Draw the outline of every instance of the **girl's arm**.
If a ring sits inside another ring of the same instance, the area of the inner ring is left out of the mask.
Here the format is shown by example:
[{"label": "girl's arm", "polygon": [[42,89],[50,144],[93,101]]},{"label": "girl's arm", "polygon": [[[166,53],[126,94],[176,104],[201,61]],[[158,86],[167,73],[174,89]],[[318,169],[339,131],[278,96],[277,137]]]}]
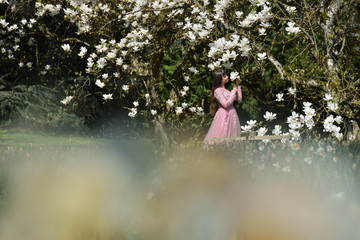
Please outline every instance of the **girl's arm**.
[{"label": "girl's arm", "polygon": [[235,100],[241,101],[242,99],[242,94],[241,85],[237,86],[237,99]]},{"label": "girl's arm", "polygon": [[226,109],[232,106],[234,100],[237,98],[236,93],[236,89],[234,89],[230,92],[233,93],[227,98],[224,96],[223,91],[219,90],[215,90],[214,95],[215,97],[218,101],[222,107]]}]

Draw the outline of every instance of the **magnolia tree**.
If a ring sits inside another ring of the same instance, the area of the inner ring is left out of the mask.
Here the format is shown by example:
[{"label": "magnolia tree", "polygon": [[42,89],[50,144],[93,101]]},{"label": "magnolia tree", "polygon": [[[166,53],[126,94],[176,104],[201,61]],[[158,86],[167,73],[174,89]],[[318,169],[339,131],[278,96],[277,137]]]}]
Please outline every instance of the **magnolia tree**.
[{"label": "magnolia tree", "polygon": [[135,121],[151,120],[164,141],[168,141],[165,127],[169,123],[180,122],[186,119],[201,119],[208,114],[207,107],[211,86],[210,73],[219,68],[226,68],[232,80],[241,75],[245,98],[251,95],[267,103],[277,104],[290,114],[285,125],[276,124],[277,113],[265,112],[264,119],[251,120],[242,126],[244,132],[257,129],[258,135],[273,134],[290,134],[293,139],[298,139],[303,131],[311,131],[316,126],[322,126],[322,131],[338,139],[344,139],[344,119],[356,126],[356,117],[359,111],[359,52],[359,19],[357,0],[312,1],[308,0],[298,1],[287,0],[277,1],[253,0],[243,1],[221,0],[216,1],[164,0],[82,1],[78,0],[56,1],[14,1],[0,0],[2,15],[0,20],[1,36],[0,44],[3,64],[12,65],[10,79],[21,78],[31,70],[38,72],[44,79],[47,75],[67,71],[75,76],[61,103],[68,108],[90,96],[96,96],[107,104],[113,100],[129,111],[127,116]]}]

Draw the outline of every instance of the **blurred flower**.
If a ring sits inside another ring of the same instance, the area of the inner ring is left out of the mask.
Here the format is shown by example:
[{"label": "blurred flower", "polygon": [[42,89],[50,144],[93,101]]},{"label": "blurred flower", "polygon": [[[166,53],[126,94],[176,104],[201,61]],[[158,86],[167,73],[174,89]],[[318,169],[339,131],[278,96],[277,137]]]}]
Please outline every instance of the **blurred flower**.
[{"label": "blurred flower", "polygon": [[271,112],[266,111],[265,115],[263,116],[267,121],[271,121],[275,119],[276,119],[276,114]]},{"label": "blurred flower", "polygon": [[196,112],[196,107],[191,107],[188,109],[192,112]]},{"label": "blurred flower", "polygon": [[239,73],[235,71],[230,73],[230,77],[231,81],[234,81],[239,75]]},{"label": "blurred flower", "polygon": [[105,101],[108,100],[112,100],[113,99],[112,96],[114,94],[103,94],[103,98]]},{"label": "blurred flower", "polygon": [[68,96],[60,102],[63,104],[66,105],[73,99],[73,96]]},{"label": "blurred flower", "polygon": [[325,101],[329,101],[333,99],[332,95],[329,93],[325,93],[324,101],[325,99]]},{"label": "blurred flower", "polygon": [[266,35],[266,29],[264,28],[260,28],[259,31],[259,35],[262,36]]},{"label": "blurred flower", "polygon": [[95,83],[95,85],[99,86],[97,87],[103,88],[105,85],[106,84],[100,81],[102,80],[98,79],[97,79]]},{"label": "blurred flower", "polygon": [[328,101],[327,104],[328,109],[334,112],[338,109],[338,103],[336,102]]},{"label": "blurred flower", "polygon": [[184,112],[183,111],[182,107],[176,107],[176,110],[175,111],[178,116],[180,114]]},{"label": "blurred flower", "polygon": [[138,101],[134,101],[133,103],[134,107],[138,107],[139,105]]},{"label": "blurred flower", "polygon": [[311,164],[312,162],[312,158],[310,157],[305,158],[304,160],[307,164]]},{"label": "blurred flower", "polygon": [[285,94],[281,93],[280,93],[276,94],[277,99],[275,100],[279,102],[281,101],[284,101],[283,96]]},{"label": "blurred flower", "polygon": [[129,113],[128,114],[129,117],[134,118],[136,116],[137,112],[137,108],[131,108]]},{"label": "blurred flower", "polygon": [[84,57],[87,51],[87,48],[83,46],[80,48],[80,51],[78,55],[79,56],[82,58]]},{"label": "blurred flower", "polygon": [[290,13],[296,13],[297,11],[295,6],[286,6],[286,10]]},{"label": "blurred flower", "polygon": [[263,53],[259,53],[257,54],[258,58],[256,58],[260,61],[266,59],[266,55],[267,55],[264,51]]},{"label": "blurred flower", "polygon": [[169,99],[166,101],[167,106],[168,104],[170,108],[171,107],[175,104],[174,103],[173,100]]},{"label": "blurred flower", "polygon": [[292,87],[288,88],[289,93],[290,95],[294,95],[296,92],[296,88],[290,88]]},{"label": "blurred flower", "polygon": [[264,128],[266,127],[261,127],[257,132],[259,137],[260,136],[264,136],[266,133],[268,129]]},{"label": "blurred flower", "polygon": [[291,33],[295,34],[299,33],[301,31],[299,27],[295,27],[295,23],[293,22],[288,22],[287,25],[289,26],[284,29],[289,33],[287,34],[293,34]]},{"label": "blurred flower", "polygon": [[70,45],[68,44],[64,44],[60,46],[62,47],[64,51],[69,52],[70,50]]},{"label": "blurred flower", "polygon": [[157,110],[153,110],[152,108],[151,113],[152,115],[156,115],[157,114]]},{"label": "blurred flower", "polygon": [[128,91],[129,90],[129,86],[127,85],[123,85],[122,88],[124,91]]},{"label": "blurred flower", "polygon": [[279,125],[275,125],[275,126],[272,132],[273,134],[278,136],[282,133],[281,128],[281,126]]}]

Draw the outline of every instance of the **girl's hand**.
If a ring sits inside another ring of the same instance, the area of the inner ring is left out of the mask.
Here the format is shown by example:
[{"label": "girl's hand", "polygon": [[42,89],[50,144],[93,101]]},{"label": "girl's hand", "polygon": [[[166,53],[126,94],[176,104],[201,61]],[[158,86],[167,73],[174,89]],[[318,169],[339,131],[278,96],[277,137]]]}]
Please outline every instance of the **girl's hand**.
[{"label": "girl's hand", "polygon": [[234,95],[237,95],[237,87],[238,86],[234,85],[232,91],[230,92]]},{"label": "girl's hand", "polygon": [[240,77],[241,76],[238,76],[235,81],[237,87],[239,85]]}]

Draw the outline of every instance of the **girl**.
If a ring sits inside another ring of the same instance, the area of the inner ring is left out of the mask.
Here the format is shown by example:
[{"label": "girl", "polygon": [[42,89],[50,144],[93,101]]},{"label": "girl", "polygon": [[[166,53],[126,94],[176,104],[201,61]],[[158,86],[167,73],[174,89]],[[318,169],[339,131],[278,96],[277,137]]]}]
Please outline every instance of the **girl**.
[{"label": "girl", "polygon": [[236,83],[231,91],[230,91],[225,88],[225,84],[230,80],[224,71],[225,70],[216,70],[213,75],[212,94],[211,111],[212,115],[215,115],[213,121],[205,138],[202,143],[207,147],[212,144],[222,142],[232,137],[236,137],[240,136],[241,131],[239,119],[236,111],[233,105],[233,101],[238,100],[238,101],[242,100],[242,95],[241,86],[239,86],[239,76],[236,80]]}]

